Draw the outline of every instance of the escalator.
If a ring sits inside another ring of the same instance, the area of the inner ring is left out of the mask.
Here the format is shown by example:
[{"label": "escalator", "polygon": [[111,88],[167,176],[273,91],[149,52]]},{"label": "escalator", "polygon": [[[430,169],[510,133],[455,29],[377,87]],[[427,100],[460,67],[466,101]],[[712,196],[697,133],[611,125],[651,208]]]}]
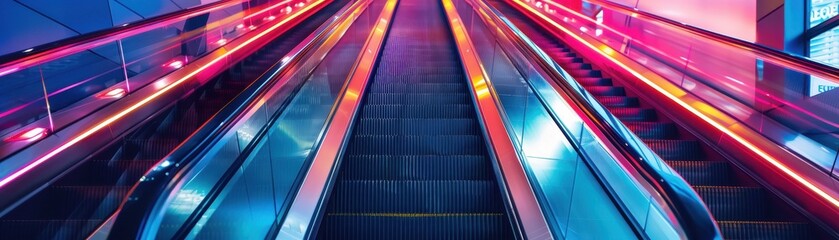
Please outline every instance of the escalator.
[{"label": "escalator", "polygon": [[317,236],[322,239],[511,239],[513,234],[484,137],[454,43],[438,1],[403,0],[399,3],[394,20],[362,104],[339,167],[336,181],[326,205]]},{"label": "escalator", "polygon": [[91,156],[0,218],[0,239],[80,239],[85,238],[112,215],[133,185],[151,168],[186,139],[203,124],[284,56],[345,5],[349,1],[334,1],[310,17],[271,42],[249,57],[207,83],[142,125],[119,141]]},{"label": "escalator", "polygon": [[741,239],[811,239],[826,238],[826,233],[789,205],[740,170],[706,143],[700,140],[683,127],[678,125],[643,100],[638,98],[638,93],[629,91],[622,86],[626,82],[607,76],[596,67],[557,39],[547,34],[548,30],[542,28],[512,7],[503,2],[491,1],[492,5],[501,12],[518,28],[568,72],[593,95],[651,148],[655,152],[690,183],[706,204],[716,220],[725,238]]}]

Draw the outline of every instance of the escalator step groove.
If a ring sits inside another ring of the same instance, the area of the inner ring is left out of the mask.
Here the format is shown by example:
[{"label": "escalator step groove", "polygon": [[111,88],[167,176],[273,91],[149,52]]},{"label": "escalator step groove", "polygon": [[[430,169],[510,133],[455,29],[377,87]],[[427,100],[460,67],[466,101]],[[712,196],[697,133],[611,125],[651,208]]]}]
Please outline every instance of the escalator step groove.
[{"label": "escalator step groove", "polygon": [[418,93],[373,93],[367,98],[368,104],[408,104],[406,105],[415,104],[468,104],[470,101],[470,96],[465,93],[438,94]]},{"label": "escalator step groove", "polygon": [[488,159],[481,155],[449,155],[445,156],[435,155],[415,155],[411,156],[401,155],[349,155],[342,169],[342,179],[353,180],[362,180],[366,179],[375,180],[489,180],[493,175],[491,166],[487,163]]},{"label": "escalator step groove", "polygon": [[364,135],[458,135],[480,134],[480,129],[475,119],[467,118],[431,119],[393,118],[382,119],[380,118],[366,118],[360,120],[355,131],[359,134]]},{"label": "escalator step groove", "polygon": [[466,118],[474,116],[474,107],[470,104],[448,104],[444,105],[440,104],[432,105],[413,105],[392,104],[388,105],[369,105],[364,107],[361,111],[361,117],[364,118],[446,118]]},{"label": "escalator step groove", "polygon": [[472,135],[370,135],[356,135],[351,139],[352,143],[348,147],[348,153],[355,153],[376,154],[387,155],[396,155],[400,154],[413,155],[478,155],[486,153],[482,136]]},{"label": "escalator step groove", "polygon": [[466,213],[501,212],[501,199],[495,182],[490,180],[433,180],[411,181],[369,180],[345,180],[337,183],[334,190],[334,202],[329,207],[328,212],[396,213],[444,213],[455,212]]},{"label": "escalator step groove", "polygon": [[801,222],[773,222],[751,221],[719,221],[719,227],[726,239],[787,239],[791,240],[808,239],[813,239],[812,235],[813,229],[809,224]]},{"label": "escalator step groove", "polygon": [[373,216],[357,214],[328,214],[320,227],[318,238],[327,239],[453,239],[484,239],[488,240],[501,239],[509,239],[508,225],[506,217],[502,214],[456,214],[434,215],[416,215],[412,216],[396,215]]},{"label": "escalator step groove", "polygon": [[768,218],[768,203],[764,200],[766,197],[765,192],[762,188],[756,187],[726,186],[695,186],[695,189],[705,202],[715,218],[719,220],[759,220]]},{"label": "escalator step groove", "polygon": [[657,113],[654,109],[642,108],[613,107],[609,108],[610,112],[621,120],[629,122],[640,122],[638,121],[652,122],[657,121]]},{"label": "escalator step groove", "polygon": [[641,138],[646,139],[673,139],[677,137],[677,129],[676,125],[672,123],[656,122],[629,122],[625,124],[630,130],[636,134]]},{"label": "escalator step groove", "polygon": [[690,185],[719,186],[727,186],[735,184],[731,174],[731,167],[727,162],[721,161],[667,161],[667,163],[687,181]]},{"label": "escalator step groove", "polygon": [[646,139],[643,141],[655,152],[661,157],[666,160],[696,160],[704,158],[704,152],[698,141],[692,140],[668,140]]}]

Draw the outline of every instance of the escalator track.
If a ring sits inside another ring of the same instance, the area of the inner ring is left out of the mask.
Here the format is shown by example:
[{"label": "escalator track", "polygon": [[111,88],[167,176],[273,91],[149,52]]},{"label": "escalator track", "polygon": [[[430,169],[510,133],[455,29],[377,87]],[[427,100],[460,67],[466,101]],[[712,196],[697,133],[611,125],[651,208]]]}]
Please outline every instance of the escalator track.
[{"label": "escalator track", "polygon": [[496,177],[462,67],[439,1],[401,0],[397,9],[393,22],[361,106],[338,170],[337,179],[329,198],[316,237],[322,239],[511,239],[512,232]]},{"label": "escalator track", "polygon": [[752,179],[705,143],[699,140],[683,127],[678,125],[642,99],[637,98],[638,94],[622,87],[626,82],[606,75],[584,58],[559,40],[547,34],[549,32],[506,3],[497,1],[490,1],[492,5],[502,13],[518,28],[566,70],[589,92],[675,170],[690,184],[703,200],[716,220],[725,238],[732,239],[812,239],[827,238],[823,230],[814,224],[778,197]]}]

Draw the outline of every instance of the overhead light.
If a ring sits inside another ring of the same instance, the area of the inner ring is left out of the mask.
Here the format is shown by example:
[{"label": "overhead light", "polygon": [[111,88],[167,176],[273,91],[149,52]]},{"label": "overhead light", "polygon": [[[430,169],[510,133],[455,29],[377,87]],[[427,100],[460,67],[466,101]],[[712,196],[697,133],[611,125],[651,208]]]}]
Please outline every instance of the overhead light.
[{"label": "overhead light", "polygon": [[23,53],[28,53],[33,51],[34,49],[35,48],[30,48],[25,50],[24,49]]},{"label": "overhead light", "polygon": [[37,127],[20,133],[5,140],[10,142],[13,141],[34,141],[42,138],[47,135],[47,129],[39,127]]},{"label": "overhead light", "polygon": [[227,43],[227,39],[223,38],[218,40],[217,39],[216,44],[221,45],[223,45]]},{"label": "overhead light", "polygon": [[245,25],[243,24],[239,24],[235,27],[238,29],[241,29],[245,27]]}]

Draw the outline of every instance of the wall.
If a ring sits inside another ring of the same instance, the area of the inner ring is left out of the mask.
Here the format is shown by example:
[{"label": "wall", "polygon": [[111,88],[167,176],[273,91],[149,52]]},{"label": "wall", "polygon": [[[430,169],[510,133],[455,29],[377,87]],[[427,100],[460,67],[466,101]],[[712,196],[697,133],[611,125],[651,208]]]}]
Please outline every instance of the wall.
[{"label": "wall", "polygon": [[208,3],[219,0],[80,0],[76,1],[68,0],[5,0],[0,2],[0,35],[0,55],[23,50],[40,45],[87,33],[112,27]]}]

